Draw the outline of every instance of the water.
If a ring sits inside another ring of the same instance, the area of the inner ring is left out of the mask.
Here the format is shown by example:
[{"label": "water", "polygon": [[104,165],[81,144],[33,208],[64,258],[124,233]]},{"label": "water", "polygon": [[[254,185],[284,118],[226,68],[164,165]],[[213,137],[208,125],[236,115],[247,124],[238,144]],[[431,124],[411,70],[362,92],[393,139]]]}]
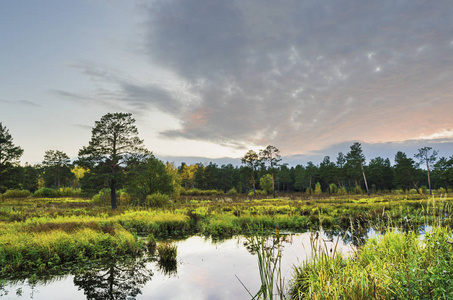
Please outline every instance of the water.
[{"label": "water", "polygon": [[[193,236],[185,240],[175,242],[178,248],[177,263],[176,269],[161,267],[157,261],[146,261],[145,258],[106,263],[97,263],[92,265],[80,266],[69,274],[61,276],[50,276],[45,279],[12,281],[6,282],[0,293],[1,299],[109,299],[243,299],[251,299],[246,287],[253,295],[259,290],[260,282],[256,255],[251,254],[245,245],[246,238],[240,237],[217,242],[197,236]],[[287,283],[292,277],[292,266],[301,262],[310,256],[310,233],[288,235],[287,241],[283,242],[282,269],[282,275]],[[328,251],[336,246],[337,237],[321,231],[321,236]],[[340,237],[337,248],[337,252],[349,253],[355,247],[346,243]]]}]

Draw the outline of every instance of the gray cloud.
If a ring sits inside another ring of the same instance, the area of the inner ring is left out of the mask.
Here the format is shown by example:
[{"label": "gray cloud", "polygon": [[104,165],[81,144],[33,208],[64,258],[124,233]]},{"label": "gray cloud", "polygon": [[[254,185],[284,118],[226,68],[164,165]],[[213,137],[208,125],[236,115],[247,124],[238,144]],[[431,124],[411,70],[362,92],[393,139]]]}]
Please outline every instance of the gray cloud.
[{"label": "gray cloud", "polygon": [[346,140],[362,139],[373,142],[405,139],[451,126],[450,118],[446,112],[453,110],[451,83],[453,76],[453,55],[451,42],[453,29],[452,8],[449,2],[389,1],[368,3],[351,1],[320,2],[316,1],[259,2],[247,1],[158,1],[148,7],[148,33],[146,42],[149,58],[185,78],[202,101],[182,114],[177,109],[174,113],[181,118],[182,130],[162,132],[163,136],[227,142],[238,144],[245,141],[261,144],[274,143],[293,153],[319,149]]},{"label": "gray cloud", "polygon": [[[156,0],[140,9],[145,17],[143,50],[150,63],[168,70],[184,82],[185,87],[174,87],[132,78],[119,71],[85,61],[72,64],[99,86],[92,99],[127,105],[139,113],[149,109],[157,109],[180,119],[182,129],[162,131],[160,135],[169,138],[182,137],[190,139],[210,141],[239,148],[251,143],[259,145],[274,144],[289,154],[314,152],[345,141],[360,140],[370,143],[406,140],[452,128],[453,94],[451,83],[453,79],[453,9],[450,1],[380,1],[374,2],[352,1],[248,1],[240,0],[230,1],[210,0],[188,1],[179,0],[165,1]],[[114,85],[101,88],[104,83]]]}]

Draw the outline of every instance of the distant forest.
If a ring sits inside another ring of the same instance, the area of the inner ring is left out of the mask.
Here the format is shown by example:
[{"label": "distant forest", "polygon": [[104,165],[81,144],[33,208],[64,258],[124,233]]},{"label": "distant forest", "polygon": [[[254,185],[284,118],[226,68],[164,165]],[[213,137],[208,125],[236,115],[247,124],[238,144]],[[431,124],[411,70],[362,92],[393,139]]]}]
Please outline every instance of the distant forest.
[{"label": "distant forest", "polygon": [[58,150],[48,150],[43,157],[42,164],[20,166],[18,161],[24,150],[13,144],[13,139],[7,128],[0,123],[0,193],[4,193],[8,190],[27,190],[32,193],[45,189],[60,190],[64,188],[80,189],[81,194],[90,197],[107,188],[114,199],[119,191],[126,191],[133,197],[144,199],[155,192],[175,196],[209,190],[213,193],[248,194],[253,193],[255,187],[257,193],[286,193],[301,192],[310,194],[331,193],[382,193],[394,191],[428,194],[433,190],[448,192],[453,186],[453,157],[439,157],[437,151],[429,147],[420,148],[414,157],[409,157],[403,152],[396,152],[393,166],[388,158],[377,157],[370,159],[368,165],[360,143],[354,143],[347,154],[340,152],[336,158],[327,157],[318,165],[311,162],[290,167],[281,160],[279,149],[270,145],[258,153],[251,150],[243,154],[241,166],[209,164],[182,164],[178,166],[156,159],[151,152],[143,147],[143,141],[139,139],[134,119],[127,112],[104,115],[101,120],[95,123],[89,145],[79,150],[79,158],[75,161],[71,161],[66,153]]}]

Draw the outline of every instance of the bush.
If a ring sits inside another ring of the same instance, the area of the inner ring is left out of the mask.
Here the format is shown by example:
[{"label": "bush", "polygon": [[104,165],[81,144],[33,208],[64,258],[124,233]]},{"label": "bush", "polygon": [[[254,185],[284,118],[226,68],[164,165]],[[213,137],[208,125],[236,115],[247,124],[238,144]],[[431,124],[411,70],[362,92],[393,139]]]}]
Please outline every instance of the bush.
[{"label": "bush", "polygon": [[19,190],[13,189],[15,190],[8,190],[3,194],[1,196],[2,199],[13,198],[26,198],[30,196],[32,194],[27,190]]},{"label": "bush", "polygon": [[147,196],[145,202],[145,206],[154,207],[164,207],[168,205],[169,205],[169,196],[164,194],[161,194],[158,192]]},{"label": "bush", "polygon": [[34,192],[33,197],[42,198],[47,198],[58,197],[58,191],[54,189],[50,188],[43,187],[38,190]]},{"label": "bush", "polygon": [[419,188],[420,194],[425,195],[429,194],[429,191],[427,187],[425,186],[421,186],[420,190]]},{"label": "bush", "polygon": [[267,174],[260,178],[260,187],[269,194],[270,194],[273,192],[272,181],[272,175],[268,174]]},{"label": "bush", "polygon": [[329,186],[329,192],[330,194],[334,194],[338,193],[338,186],[337,188],[336,184],[332,183]]},{"label": "bush", "polygon": [[130,194],[124,191],[120,191],[120,196],[119,200],[120,200],[119,204],[125,206],[129,205],[131,202],[131,198]]},{"label": "bush", "polygon": [[[263,190],[256,189],[256,191],[255,189],[256,195],[267,195],[267,192]],[[253,197],[254,195],[253,190],[251,190],[248,194],[249,197]]]},{"label": "bush", "polygon": [[107,205],[111,202],[110,191],[110,189],[109,188],[105,188],[101,190],[94,196],[93,195],[92,201],[98,204]]},{"label": "bush", "polygon": [[315,193],[316,195],[320,195],[322,192],[321,186],[320,182],[317,182],[315,185]]},{"label": "bush", "polygon": [[358,185],[355,187],[355,193],[358,194],[363,194],[362,188]]},{"label": "bush", "polygon": [[67,187],[63,187],[58,190],[58,196],[63,197],[79,197],[81,194],[81,189],[79,188]]},{"label": "bush", "polygon": [[229,190],[227,190],[229,191],[225,194],[229,196],[234,196],[238,195],[238,192],[237,191],[234,187]]},{"label": "bush", "polygon": [[219,190],[202,190],[194,188],[190,189],[184,189],[183,186],[180,190],[180,195],[195,196],[218,196],[226,194],[223,191]]}]

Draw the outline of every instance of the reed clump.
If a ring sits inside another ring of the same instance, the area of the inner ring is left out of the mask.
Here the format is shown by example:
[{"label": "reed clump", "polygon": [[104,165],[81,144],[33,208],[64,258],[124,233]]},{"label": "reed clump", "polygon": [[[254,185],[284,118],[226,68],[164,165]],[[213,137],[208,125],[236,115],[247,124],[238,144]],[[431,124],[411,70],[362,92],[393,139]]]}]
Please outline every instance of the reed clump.
[{"label": "reed clump", "polygon": [[[392,219],[392,214],[382,213],[383,219],[378,226],[384,233],[369,239],[350,256],[328,251],[316,235],[311,236],[312,254],[311,259],[294,268],[294,278],[292,282],[289,295],[291,299],[453,299],[453,242],[451,225],[451,210],[448,203],[440,199],[440,201],[431,200],[419,215],[400,215],[405,217]],[[423,219],[427,222],[423,228],[433,228],[425,232],[419,232],[418,222],[412,222],[410,218]]]}]

